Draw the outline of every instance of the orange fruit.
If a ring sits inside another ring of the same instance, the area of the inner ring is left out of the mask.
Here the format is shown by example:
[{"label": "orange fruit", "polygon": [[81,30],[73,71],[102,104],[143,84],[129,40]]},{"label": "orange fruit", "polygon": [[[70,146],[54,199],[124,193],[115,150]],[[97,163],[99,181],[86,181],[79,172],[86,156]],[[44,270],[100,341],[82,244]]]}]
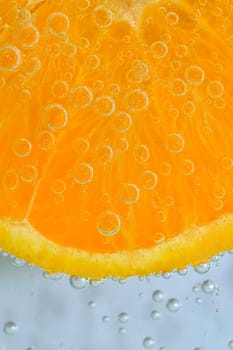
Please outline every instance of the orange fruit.
[{"label": "orange fruit", "polygon": [[158,0],[104,0],[50,0],[16,1],[2,0],[0,8],[0,212],[0,247],[51,272],[59,271],[95,279],[108,276],[123,277],[136,274],[141,275],[174,269],[203,262],[216,253],[233,247],[233,63],[233,3],[229,0]]}]

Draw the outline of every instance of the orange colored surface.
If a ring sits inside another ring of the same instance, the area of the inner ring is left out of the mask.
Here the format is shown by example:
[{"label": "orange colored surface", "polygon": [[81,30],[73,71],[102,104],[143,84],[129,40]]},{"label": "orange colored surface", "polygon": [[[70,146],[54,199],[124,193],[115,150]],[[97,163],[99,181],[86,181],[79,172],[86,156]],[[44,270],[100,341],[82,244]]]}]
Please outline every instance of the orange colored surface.
[{"label": "orange colored surface", "polygon": [[186,229],[203,226],[226,214],[233,214],[233,62],[233,10],[231,1],[147,1],[145,8],[137,8],[137,0],[128,3],[113,1],[88,0],[30,1],[3,1],[0,8],[0,217],[19,221],[28,220],[35,229],[50,240],[62,246],[74,247],[89,252],[114,252],[152,247],[164,240],[180,235]]}]

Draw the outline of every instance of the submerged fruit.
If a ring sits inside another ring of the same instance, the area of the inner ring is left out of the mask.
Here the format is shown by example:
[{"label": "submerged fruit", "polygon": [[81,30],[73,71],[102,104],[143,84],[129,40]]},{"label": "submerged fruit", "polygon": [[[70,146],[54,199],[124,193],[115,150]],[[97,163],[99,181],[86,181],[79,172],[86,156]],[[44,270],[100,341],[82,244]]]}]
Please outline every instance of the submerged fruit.
[{"label": "submerged fruit", "polygon": [[2,0],[0,13],[0,98],[2,102],[0,113],[0,246],[18,257],[37,264],[49,271],[58,271],[96,279],[107,276],[124,276],[169,270],[203,262],[219,251],[233,248],[233,126],[232,118],[233,68],[233,8],[229,1],[158,1],[120,1],[112,0],[6,1]]}]

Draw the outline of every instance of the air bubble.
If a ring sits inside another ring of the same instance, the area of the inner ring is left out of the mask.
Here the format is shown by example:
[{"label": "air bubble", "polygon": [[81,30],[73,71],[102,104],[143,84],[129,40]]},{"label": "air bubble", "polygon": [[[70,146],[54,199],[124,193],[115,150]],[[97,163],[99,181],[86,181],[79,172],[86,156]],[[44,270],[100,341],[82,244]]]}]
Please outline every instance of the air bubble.
[{"label": "air bubble", "polygon": [[114,117],[113,121],[114,125],[114,129],[119,132],[122,133],[123,133],[129,130],[132,124],[132,119],[131,115],[126,112],[120,111],[122,112],[118,112]]},{"label": "air bubble", "polygon": [[98,114],[105,117],[109,117],[110,116],[114,113],[115,109],[115,103],[114,99],[110,96],[100,96],[96,98],[95,103],[95,109]]},{"label": "air bubble", "polygon": [[219,81],[211,81],[207,86],[207,93],[210,97],[214,99],[219,98],[223,95],[224,89],[224,85]]},{"label": "air bubble", "polygon": [[150,349],[154,348],[155,343],[154,339],[150,337],[147,337],[143,339],[143,347],[146,349]]},{"label": "air bubble", "polygon": [[152,190],[157,186],[158,180],[158,176],[153,172],[149,170],[145,170],[142,176],[142,180],[143,188],[146,190]]},{"label": "air bubble", "polygon": [[185,143],[184,139],[182,135],[177,133],[172,133],[168,135],[167,146],[168,151],[172,153],[179,153],[183,151],[185,144]]},{"label": "air bubble", "polygon": [[67,111],[62,105],[58,104],[54,104],[47,106],[45,109],[45,118],[47,126],[47,127],[53,131],[55,131],[63,129],[67,126],[68,120],[68,113]]},{"label": "air bubble", "polygon": [[195,300],[195,303],[199,305],[201,305],[203,302],[203,300],[199,297],[198,296]]},{"label": "air bubble", "polygon": [[22,57],[21,52],[17,47],[9,45],[5,45],[7,46],[2,46],[0,49],[0,72],[1,70],[6,71],[13,71],[17,69],[20,65],[22,60]]},{"label": "air bubble", "polygon": [[12,149],[14,153],[17,157],[24,158],[29,156],[31,152],[32,148],[32,145],[30,141],[25,138],[18,138],[14,141]]},{"label": "air bubble", "polygon": [[118,315],[118,319],[120,323],[124,323],[124,324],[128,322],[129,320],[129,315],[125,312],[123,312]]},{"label": "air bubble", "polygon": [[222,158],[221,161],[221,167],[226,170],[229,170],[233,168],[233,158],[229,157],[225,156],[227,157]]},{"label": "air bubble", "polygon": [[70,25],[70,21],[69,17],[65,14],[61,12],[53,12],[48,18],[47,22],[50,32],[56,35],[64,33],[67,33],[69,30]]},{"label": "air bubble", "polygon": [[96,303],[93,301],[89,301],[88,306],[93,309],[94,308],[96,307]]},{"label": "air bubble", "polygon": [[173,299],[169,299],[166,305],[168,310],[171,312],[176,312],[180,310],[181,304],[178,299],[172,298]]},{"label": "air bubble", "polygon": [[74,181],[80,184],[86,184],[90,183],[93,179],[94,173],[94,169],[90,164],[86,163],[78,163],[80,164],[76,164],[73,171],[73,175]]},{"label": "air bubble", "polygon": [[106,28],[110,26],[111,26],[113,17],[112,12],[111,10],[106,8],[102,6],[99,6],[95,8],[94,11],[93,16],[94,14],[94,20],[97,26],[101,28]]},{"label": "air bubble", "polygon": [[128,205],[131,205],[135,203],[139,200],[140,196],[140,189],[134,184],[124,184],[122,187],[121,194],[121,198],[124,203]]},{"label": "air bubble", "polygon": [[217,198],[213,200],[212,205],[213,209],[217,211],[219,211],[223,209],[223,205],[224,205],[223,201],[220,199]]},{"label": "air bubble", "polygon": [[151,314],[151,318],[154,320],[156,320],[160,319],[161,315],[159,311],[155,310],[152,310]]},{"label": "air bubble", "polygon": [[196,111],[196,106],[194,102],[192,101],[186,101],[183,105],[183,106],[182,110],[184,114],[189,116],[193,115]]},{"label": "air bubble", "polygon": [[156,41],[151,44],[151,48],[152,56],[157,59],[162,59],[166,57],[168,53],[168,47],[165,42],[161,41]]},{"label": "air bubble", "polygon": [[74,151],[75,151],[80,155],[84,155],[82,154],[87,153],[90,148],[90,144],[89,140],[83,137],[80,137],[76,139],[73,144],[73,147],[72,147]]},{"label": "air bubble", "polygon": [[13,265],[17,267],[21,267],[25,265],[27,263],[22,259],[21,259],[14,257],[12,262],[12,266]]},{"label": "air bubble", "polygon": [[74,87],[71,91],[71,102],[75,108],[84,108],[88,107],[91,103],[93,98],[93,94],[91,89],[89,87],[85,86],[76,86],[78,87]]},{"label": "air bubble", "polygon": [[80,0],[76,3],[76,7],[77,6],[79,10],[84,11],[88,9],[90,5],[90,0]]},{"label": "air bubble", "polygon": [[177,270],[178,275],[182,276],[186,276],[188,273],[188,269],[186,268],[182,269]]},{"label": "air bubble", "polygon": [[116,149],[118,152],[122,152],[122,153],[127,151],[129,148],[129,143],[127,139],[123,137],[121,137],[117,140]]},{"label": "air bubble", "polygon": [[15,322],[9,321],[10,322],[6,322],[4,325],[4,333],[7,335],[13,335],[18,331],[18,327]]},{"label": "air bubble", "polygon": [[63,55],[67,56],[68,57],[74,57],[76,55],[77,51],[77,47],[74,43],[70,42],[66,42],[62,47],[62,51]]},{"label": "air bubble", "polygon": [[51,91],[53,96],[57,98],[63,98],[67,96],[69,91],[69,83],[68,85],[67,81],[61,80],[57,80],[55,81],[54,81],[51,87]]},{"label": "air bubble", "polygon": [[153,301],[156,302],[162,302],[164,299],[164,294],[161,290],[157,290],[153,292],[152,297]]},{"label": "air bubble", "polygon": [[195,169],[195,165],[193,161],[188,159],[187,161],[187,159],[183,161],[183,163],[182,170],[184,175],[186,176],[190,176],[194,173]]},{"label": "air bubble", "polygon": [[160,165],[160,167],[159,171],[161,175],[168,176],[171,174],[172,167],[170,163],[166,162],[162,162]]},{"label": "air bubble", "polygon": [[89,40],[85,37],[80,37],[78,42],[78,46],[81,50],[83,49],[87,49],[90,45],[90,44]]},{"label": "air bubble", "polygon": [[30,183],[34,181],[35,181],[38,176],[38,170],[36,166],[30,165],[24,165],[21,169],[20,174],[20,178],[23,182]]},{"label": "air bubble", "polygon": [[188,47],[186,45],[180,44],[182,45],[177,46],[175,53],[177,57],[178,56],[180,58],[181,58],[185,57],[188,53]]},{"label": "air bubble", "polygon": [[64,278],[64,274],[62,273],[52,273],[45,271],[44,272],[43,270],[42,275],[45,279],[56,281],[59,281],[63,279]]},{"label": "air bubble", "polygon": [[94,288],[99,288],[102,284],[103,286],[104,280],[103,279],[101,280],[92,280],[89,282],[90,286]]},{"label": "air bubble", "polygon": [[135,159],[137,163],[144,163],[148,160],[150,156],[150,152],[148,147],[146,145],[140,144],[134,148],[133,154],[134,158]]},{"label": "air bubble", "polygon": [[207,280],[203,282],[201,287],[203,292],[207,294],[211,294],[215,292],[216,288],[215,283],[211,280]]},{"label": "air bubble", "polygon": [[177,13],[170,11],[172,12],[168,12],[165,18],[167,24],[171,26],[175,25],[177,24],[179,20],[179,15],[178,17]]},{"label": "air bubble", "polygon": [[197,273],[202,274],[203,274],[207,273],[210,269],[210,263],[204,263],[202,264],[201,264],[197,266],[194,267],[194,269]]},{"label": "air bubble", "polygon": [[84,279],[86,278],[78,277],[70,277],[69,281],[71,286],[76,289],[82,289],[86,288],[88,284],[88,280]]},{"label": "air bubble", "polygon": [[41,150],[46,151],[50,150],[54,145],[55,143],[55,137],[53,133],[49,131],[41,131],[38,137],[38,146]]},{"label": "air bubble", "polygon": [[147,108],[149,104],[149,98],[145,91],[144,91],[140,89],[133,89],[135,90],[131,90],[126,96],[126,102],[129,109],[134,112],[138,112]]},{"label": "air bubble", "polygon": [[8,169],[5,173],[3,177],[3,189],[8,190],[15,190],[17,188],[19,179],[18,175],[16,171],[17,170],[12,169]]},{"label": "air bubble", "polygon": [[189,67],[185,70],[185,77],[189,84],[196,86],[198,86],[202,84],[205,78],[205,73],[201,67],[194,65],[193,65]]},{"label": "air bubble", "polygon": [[37,28],[33,25],[26,25],[21,27],[17,34],[17,38],[20,42],[24,48],[30,48],[34,46],[34,45],[38,43],[40,34]]},{"label": "air bubble", "polygon": [[106,315],[102,317],[102,322],[104,323],[108,323],[110,320],[109,316]]},{"label": "air bubble", "polygon": [[115,235],[120,229],[121,225],[121,221],[120,216],[113,212],[114,211],[106,210],[108,211],[103,211],[99,216],[97,222],[97,227],[99,232],[104,235],[107,236]]},{"label": "air bubble", "polygon": [[126,334],[126,329],[124,327],[120,327],[118,330],[119,334],[121,335]]},{"label": "air bubble", "polygon": [[67,186],[64,180],[60,179],[56,179],[52,184],[52,191],[53,193],[61,195],[62,194],[66,191]]},{"label": "air bubble", "polygon": [[98,56],[94,54],[92,55],[90,55],[86,57],[85,63],[87,64],[90,69],[95,70],[100,66],[100,60],[99,56]]},{"label": "air bubble", "polygon": [[96,158],[99,162],[106,163],[111,161],[113,156],[113,151],[111,147],[109,145],[105,144],[101,144],[96,147],[95,154]]},{"label": "air bubble", "polygon": [[178,96],[176,97],[184,96],[187,92],[187,86],[185,82],[181,79],[179,78],[175,78],[177,79],[173,79],[170,83],[170,91],[173,96]]}]

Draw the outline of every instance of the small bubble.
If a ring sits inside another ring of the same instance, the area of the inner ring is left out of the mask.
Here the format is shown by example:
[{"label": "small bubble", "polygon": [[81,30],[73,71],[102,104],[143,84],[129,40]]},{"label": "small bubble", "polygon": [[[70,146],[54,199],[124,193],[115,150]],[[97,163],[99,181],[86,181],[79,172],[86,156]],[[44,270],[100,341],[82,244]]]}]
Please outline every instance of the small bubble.
[{"label": "small bubble", "polygon": [[69,281],[71,286],[76,289],[82,289],[86,288],[88,284],[88,280],[84,278],[80,277],[70,277]]},{"label": "small bubble", "polygon": [[225,156],[227,157],[222,158],[221,161],[221,167],[226,170],[229,170],[233,168],[233,158],[229,157]]},{"label": "small bubble", "polygon": [[201,290],[200,289],[199,285],[196,285],[192,287],[192,292],[197,293]]},{"label": "small bubble", "polygon": [[132,124],[132,119],[131,115],[126,112],[121,111],[123,112],[118,112],[114,117],[113,121],[114,125],[114,129],[119,132],[122,133],[123,133],[129,130]]},{"label": "small bubble", "polygon": [[131,205],[135,203],[139,200],[140,196],[140,189],[134,184],[124,184],[122,187],[121,194],[121,198],[124,203],[128,205]]},{"label": "small bubble", "polygon": [[158,180],[158,176],[153,172],[149,170],[145,170],[143,174],[142,175],[142,180],[143,188],[146,190],[152,190],[157,186]]},{"label": "small bubble", "polygon": [[22,57],[21,52],[17,47],[9,45],[5,45],[7,46],[2,46],[0,49],[0,71],[13,71],[17,69],[20,65],[22,60]]},{"label": "small bubble", "polygon": [[150,337],[147,337],[143,339],[143,344],[144,348],[148,349],[152,349],[154,347],[155,343],[154,339]]},{"label": "small bubble", "polygon": [[33,25],[29,24],[30,25],[25,25],[20,28],[17,33],[17,38],[20,42],[24,48],[30,48],[34,46],[34,45],[38,43],[40,34],[37,28]]},{"label": "small bubble", "polygon": [[222,200],[217,198],[213,200],[212,204],[212,208],[217,211],[223,210],[222,209],[224,204]]},{"label": "small bubble", "polygon": [[154,320],[156,320],[160,319],[161,315],[159,311],[155,310],[152,310],[151,314],[151,318]]},{"label": "small bubble", "polygon": [[219,98],[223,95],[224,89],[224,85],[219,81],[211,81],[207,86],[207,94],[212,98],[217,99],[215,98]]},{"label": "small bubble", "polygon": [[215,283],[211,280],[207,280],[203,282],[201,287],[203,292],[207,294],[211,294],[215,292],[216,288]]},{"label": "small bubble", "polygon": [[193,66],[189,66],[185,71],[185,77],[189,84],[196,86],[198,86],[202,84],[205,78],[205,73],[202,68],[198,66],[192,65]]},{"label": "small bubble", "polygon": [[178,45],[176,49],[176,57],[177,55],[180,59],[181,58],[185,57],[188,53],[188,47],[186,45],[180,44],[182,45]]},{"label": "small bubble", "polygon": [[45,279],[56,281],[62,280],[64,278],[64,274],[62,273],[51,273],[44,271],[43,270],[42,275]]},{"label": "small bubble", "polygon": [[55,137],[53,133],[49,131],[43,131],[39,133],[38,140],[38,145],[41,150],[46,151],[50,150],[54,145],[55,143]]},{"label": "small bubble", "polygon": [[158,302],[162,302],[164,299],[164,293],[160,290],[155,290],[152,295],[152,297],[153,301]]},{"label": "small bubble", "polygon": [[161,175],[168,176],[171,174],[172,167],[170,163],[166,162],[162,162],[160,165],[160,169],[159,170],[161,171],[159,171]]},{"label": "small bubble", "polygon": [[180,276],[184,276],[188,274],[188,269],[186,268],[182,269],[177,270],[177,272]]},{"label": "small bubble", "polygon": [[121,220],[119,216],[115,213],[112,211],[108,210],[103,212],[99,215],[97,223],[97,227],[99,232],[104,235],[109,236],[116,234],[120,229],[121,225]]},{"label": "small bubble", "polygon": [[90,0],[79,0],[75,5],[77,6],[79,10],[84,11],[88,9],[90,5]]},{"label": "small bubble", "polygon": [[172,277],[173,273],[171,272],[166,272],[162,274],[162,277],[165,279],[170,279]]},{"label": "small bubble", "polygon": [[101,28],[106,28],[110,26],[111,26],[113,17],[112,11],[111,10],[106,8],[102,6],[97,6],[94,10],[94,20],[97,26]]},{"label": "small bubble", "polygon": [[113,156],[113,150],[109,145],[105,144],[101,144],[97,146],[95,152],[96,159],[102,163],[106,163],[111,161]]},{"label": "small bubble", "polygon": [[187,90],[187,86],[185,82],[181,79],[179,78],[174,78],[170,83],[170,91],[173,96],[178,96],[176,97],[184,96],[186,94]]},{"label": "small bubble", "polygon": [[90,164],[84,163],[78,163],[80,164],[75,164],[73,171],[73,175],[74,181],[80,184],[86,184],[90,183],[93,179],[94,175],[94,169]]},{"label": "small bubble", "polygon": [[51,33],[57,35],[63,33],[67,33],[69,30],[70,25],[70,21],[69,17],[65,14],[61,12],[54,12],[48,17],[47,24]]},{"label": "small bubble", "polygon": [[84,108],[88,107],[91,103],[93,98],[93,94],[91,89],[89,87],[85,86],[76,86],[78,87],[74,87],[71,91],[71,101],[72,105],[76,108]]},{"label": "small bubble", "polygon": [[89,300],[88,305],[90,308],[95,308],[96,307],[96,303],[94,301],[90,301]]},{"label": "small bubble", "polygon": [[169,299],[166,305],[168,310],[171,312],[176,312],[180,310],[181,304],[178,299],[172,298],[173,299]]},{"label": "small bubble", "polygon": [[130,110],[134,112],[138,112],[147,108],[149,104],[149,98],[145,91],[144,91],[140,89],[133,89],[135,90],[131,90],[126,96],[126,99],[127,105]]},{"label": "small bubble", "polygon": [[126,334],[126,329],[124,327],[120,327],[118,330],[119,334],[122,334],[120,335]]},{"label": "small bubble", "polygon": [[106,316],[106,315],[102,317],[102,322],[104,323],[108,323],[110,320],[109,316]]},{"label": "small bubble", "polygon": [[51,91],[54,97],[59,98],[63,98],[67,96],[68,94],[69,88],[69,84],[64,80],[57,80],[53,82],[51,87]]},{"label": "small bubble", "polygon": [[45,109],[45,118],[47,127],[53,131],[61,130],[62,129],[66,127],[68,122],[68,113],[67,111],[62,105],[58,104],[54,104],[47,106]]},{"label": "small bubble", "polygon": [[98,56],[94,54],[92,55],[87,56],[85,62],[88,66],[90,69],[95,70],[99,67],[101,62],[99,56]]},{"label": "small bubble", "polygon": [[123,312],[118,315],[118,319],[120,323],[127,323],[129,319],[129,315],[125,312]]},{"label": "small bubble", "polygon": [[19,180],[18,174],[17,174],[16,170],[12,169],[10,169],[6,171],[3,177],[3,188],[6,190],[15,190],[17,188]]},{"label": "small bubble", "polygon": [[228,342],[228,347],[231,349],[233,349],[233,339]]},{"label": "small bubble", "polygon": [[9,321],[10,322],[6,322],[4,325],[4,333],[7,335],[13,335],[18,331],[18,327],[15,322]]},{"label": "small bubble", "polygon": [[89,283],[90,286],[94,288],[98,288],[103,285],[104,281],[105,280],[91,280]]},{"label": "small bubble", "polygon": [[60,179],[56,179],[52,184],[52,192],[56,194],[63,194],[66,190],[67,185],[66,184],[64,180]]},{"label": "small bubble", "polygon": [[194,102],[189,100],[190,101],[186,101],[183,105],[183,106],[182,110],[184,114],[189,116],[193,115],[196,111],[196,106]]},{"label": "small bubble", "polygon": [[12,149],[14,153],[17,157],[24,158],[29,156],[31,152],[32,148],[32,145],[30,141],[25,138],[18,138],[14,141]]},{"label": "small bubble", "polygon": [[171,153],[179,153],[183,151],[185,144],[184,137],[180,134],[176,133],[172,133],[168,135],[167,143],[167,147],[168,149]]},{"label": "small bubble", "polygon": [[19,173],[20,178],[23,182],[30,183],[34,181],[38,176],[38,171],[37,167],[36,167],[32,165],[25,165],[21,168],[20,175]]},{"label": "small bubble", "polygon": [[134,158],[138,163],[144,163],[148,160],[150,156],[150,152],[148,147],[146,145],[140,144],[135,147],[133,152]]},{"label": "small bubble", "polygon": [[178,23],[179,19],[179,17],[176,12],[171,12],[173,11],[169,12],[166,15],[165,19],[167,24],[171,26],[176,25]]},{"label": "small bubble", "polygon": [[22,259],[21,259],[14,257],[12,263],[14,266],[21,267],[25,265],[27,263]]},{"label": "small bubble", "polygon": [[204,263],[202,264],[201,264],[197,266],[194,267],[194,269],[197,273],[202,274],[203,274],[207,273],[210,269],[210,263]]},{"label": "small bubble", "polygon": [[201,304],[203,303],[203,300],[199,297],[198,296],[195,300],[195,303],[200,305]]},{"label": "small bubble", "polygon": [[154,58],[158,59],[162,59],[166,57],[168,53],[168,47],[166,43],[162,41],[156,41],[151,44],[151,51]]},{"label": "small bubble", "polygon": [[115,109],[115,103],[114,99],[110,96],[100,96],[96,98],[95,103],[95,109],[98,114],[105,117],[109,117],[110,116],[114,113]]},{"label": "small bubble", "polygon": [[189,176],[193,174],[195,170],[195,165],[193,161],[188,159],[187,159],[183,161],[182,169],[183,173],[185,176]]}]

